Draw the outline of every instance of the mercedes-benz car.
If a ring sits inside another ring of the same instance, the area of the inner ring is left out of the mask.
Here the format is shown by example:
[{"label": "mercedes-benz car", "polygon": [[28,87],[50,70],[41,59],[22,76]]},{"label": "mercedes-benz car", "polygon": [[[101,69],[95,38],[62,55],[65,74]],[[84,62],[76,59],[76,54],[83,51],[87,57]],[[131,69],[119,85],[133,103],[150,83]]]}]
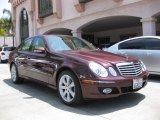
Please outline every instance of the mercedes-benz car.
[{"label": "mercedes-benz car", "polygon": [[102,51],[96,48],[90,43],[84,40],[75,37],[59,35],[41,35],[37,36],[31,37],[21,43],[10,55],[9,61],[11,74],[11,80],[15,83],[22,83],[23,79],[40,81],[44,84],[57,90],[61,99],[65,104],[70,105],[75,105],[80,103],[84,100],[89,99],[101,99],[120,96],[120,95],[137,91],[144,87],[147,83],[148,72],[145,66],[141,60],[135,59]]}]

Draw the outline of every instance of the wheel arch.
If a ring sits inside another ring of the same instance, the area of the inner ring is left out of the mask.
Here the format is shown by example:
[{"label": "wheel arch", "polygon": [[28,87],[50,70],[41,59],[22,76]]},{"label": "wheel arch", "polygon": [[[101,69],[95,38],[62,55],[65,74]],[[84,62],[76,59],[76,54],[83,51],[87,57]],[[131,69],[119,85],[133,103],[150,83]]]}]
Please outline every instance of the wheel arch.
[{"label": "wheel arch", "polygon": [[74,69],[69,68],[71,67],[66,66],[62,67],[57,71],[56,76],[56,86],[58,82],[58,78],[61,72],[62,73],[64,71],[69,71],[73,73],[77,78],[78,79],[79,79],[78,75],[72,70]]}]

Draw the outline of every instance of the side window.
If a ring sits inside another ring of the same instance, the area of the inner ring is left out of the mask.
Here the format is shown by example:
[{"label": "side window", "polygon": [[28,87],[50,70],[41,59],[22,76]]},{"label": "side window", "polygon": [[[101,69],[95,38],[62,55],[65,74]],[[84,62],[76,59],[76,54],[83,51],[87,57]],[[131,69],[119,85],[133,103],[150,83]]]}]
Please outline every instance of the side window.
[{"label": "side window", "polygon": [[145,49],[145,40],[141,39],[135,39],[133,40],[127,41],[120,44],[119,44],[118,48],[121,49]]},{"label": "side window", "polygon": [[45,53],[45,44],[43,38],[38,37],[36,38],[35,39],[31,48],[31,51],[36,53],[43,54]]},{"label": "side window", "polygon": [[160,39],[153,38],[149,38],[147,39],[146,40],[146,48],[149,50],[160,50]]},{"label": "side window", "polygon": [[19,50],[22,51],[30,51],[30,47],[32,43],[33,39],[34,38],[29,38],[31,39],[28,39],[25,41],[24,42],[20,48]]}]

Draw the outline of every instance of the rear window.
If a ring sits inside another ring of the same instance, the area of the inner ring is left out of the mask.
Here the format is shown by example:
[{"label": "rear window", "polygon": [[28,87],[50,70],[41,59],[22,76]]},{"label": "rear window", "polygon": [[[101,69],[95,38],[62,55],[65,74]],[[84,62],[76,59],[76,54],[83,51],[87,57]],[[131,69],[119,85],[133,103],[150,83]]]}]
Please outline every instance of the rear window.
[{"label": "rear window", "polygon": [[16,48],[14,47],[6,47],[2,50],[5,51],[12,51]]}]

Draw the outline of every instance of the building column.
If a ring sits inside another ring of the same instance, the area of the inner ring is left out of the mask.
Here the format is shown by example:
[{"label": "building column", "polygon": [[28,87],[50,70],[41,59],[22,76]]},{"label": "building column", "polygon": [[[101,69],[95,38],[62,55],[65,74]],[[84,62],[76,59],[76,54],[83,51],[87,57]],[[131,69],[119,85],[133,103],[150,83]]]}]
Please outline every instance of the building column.
[{"label": "building column", "polygon": [[72,32],[72,36],[80,38],[82,38],[82,31],[78,30],[73,30]]},{"label": "building column", "polygon": [[143,36],[155,36],[156,34],[156,21],[158,21],[154,18],[153,17],[149,18],[143,18],[141,19],[143,31]]}]

